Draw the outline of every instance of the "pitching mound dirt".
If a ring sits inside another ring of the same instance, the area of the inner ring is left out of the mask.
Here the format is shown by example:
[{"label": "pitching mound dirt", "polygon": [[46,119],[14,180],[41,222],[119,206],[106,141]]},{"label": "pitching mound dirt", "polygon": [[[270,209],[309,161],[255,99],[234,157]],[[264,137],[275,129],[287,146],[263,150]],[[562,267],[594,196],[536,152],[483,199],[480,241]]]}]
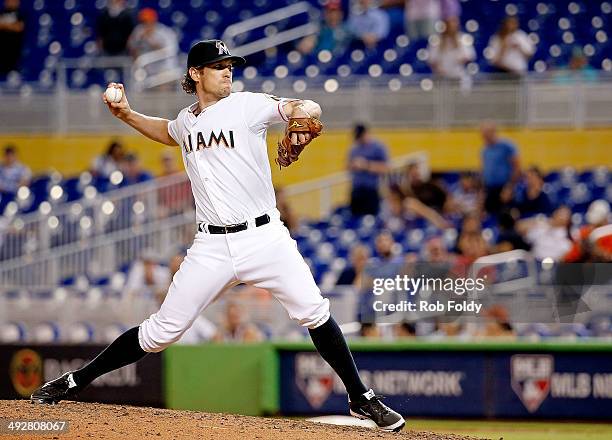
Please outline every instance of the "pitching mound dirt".
[{"label": "pitching mound dirt", "polygon": [[[425,440],[468,440],[473,438],[469,437],[406,430],[397,434],[383,432],[365,428],[344,427],[301,421],[273,418],[266,418],[172,410],[74,402],[62,402],[57,405],[35,405],[23,400],[8,401],[3,399],[0,403],[0,419],[9,420],[66,420],[70,425],[67,433],[35,435],[30,432],[9,434],[9,438],[18,440],[29,439],[89,439],[132,440],[148,439],[171,440],[193,439],[204,440],[313,440],[398,439]],[[0,440],[8,437],[0,435]]]}]

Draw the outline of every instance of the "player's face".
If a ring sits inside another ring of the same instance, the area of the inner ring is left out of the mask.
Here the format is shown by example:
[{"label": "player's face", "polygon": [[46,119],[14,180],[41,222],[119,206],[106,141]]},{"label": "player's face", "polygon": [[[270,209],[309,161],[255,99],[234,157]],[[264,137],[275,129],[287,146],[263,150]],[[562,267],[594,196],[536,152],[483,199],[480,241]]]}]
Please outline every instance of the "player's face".
[{"label": "player's face", "polygon": [[229,96],[232,84],[232,75],[233,65],[230,60],[225,60],[210,64],[204,67],[203,74],[202,86],[205,92],[211,93],[221,98]]}]

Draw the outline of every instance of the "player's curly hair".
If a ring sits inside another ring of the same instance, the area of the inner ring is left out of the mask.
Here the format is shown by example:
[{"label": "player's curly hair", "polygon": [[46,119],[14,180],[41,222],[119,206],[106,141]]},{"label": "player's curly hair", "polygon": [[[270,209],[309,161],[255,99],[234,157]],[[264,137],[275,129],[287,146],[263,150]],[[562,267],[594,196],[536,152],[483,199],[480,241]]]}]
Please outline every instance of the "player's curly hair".
[{"label": "player's curly hair", "polygon": [[181,82],[182,89],[188,94],[192,95],[196,93],[196,83],[191,77],[189,73],[189,68],[188,68]]}]

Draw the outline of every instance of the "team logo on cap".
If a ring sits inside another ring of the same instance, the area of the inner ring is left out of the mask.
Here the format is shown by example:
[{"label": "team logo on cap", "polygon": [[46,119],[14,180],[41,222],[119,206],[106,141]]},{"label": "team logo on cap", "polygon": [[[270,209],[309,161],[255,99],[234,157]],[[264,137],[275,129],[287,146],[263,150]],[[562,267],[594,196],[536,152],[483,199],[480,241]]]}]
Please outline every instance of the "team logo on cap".
[{"label": "team logo on cap", "polygon": [[13,357],[10,364],[9,370],[12,383],[16,391],[23,397],[27,397],[42,384],[43,375],[42,372],[42,360],[38,353],[29,349],[23,349],[16,352]]},{"label": "team logo on cap", "polygon": [[535,412],[540,406],[549,394],[551,379],[554,369],[554,358],[550,355],[515,355],[511,357],[511,382],[512,388],[526,408],[531,413]]},{"label": "team logo on cap", "polygon": [[218,50],[218,54],[220,55],[224,54],[228,55],[230,54],[228,49],[224,42],[222,41],[216,41],[216,43],[215,43]]},{"label": "team logo on cap", "polygon": [[307,353],[298,353],[295,358],[295,379],[298,387],[313,409],[318,409],[323,405],[330,395],[333,389],[334,379],[334,373],[330,366],[317,354]]}]

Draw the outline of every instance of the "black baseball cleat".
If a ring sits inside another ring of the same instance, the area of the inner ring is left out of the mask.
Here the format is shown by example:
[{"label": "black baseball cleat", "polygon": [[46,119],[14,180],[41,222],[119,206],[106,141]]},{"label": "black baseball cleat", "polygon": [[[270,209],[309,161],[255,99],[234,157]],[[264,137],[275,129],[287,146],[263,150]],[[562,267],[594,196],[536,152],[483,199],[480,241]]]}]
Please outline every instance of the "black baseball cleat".
[{"label": "black baseball cleat", "polygon": [[369,419],[375,422],[379,428],[386,431],[399,432],[405,426],[405,421],[402,416],[385,405],[380,401],[385,397],[375,395],[372,389],[363,394],[359,400],[353,401],[349,401],[350,414],[360,419]]},{"label": "black baseball cleat", "polygon": [[74,397],[80,389],[74,380],[72,372],[68,372],[58,378],[46,383],[31,395],[31,402],[41,404],[55,404],[62,400],[68,400]]}]

